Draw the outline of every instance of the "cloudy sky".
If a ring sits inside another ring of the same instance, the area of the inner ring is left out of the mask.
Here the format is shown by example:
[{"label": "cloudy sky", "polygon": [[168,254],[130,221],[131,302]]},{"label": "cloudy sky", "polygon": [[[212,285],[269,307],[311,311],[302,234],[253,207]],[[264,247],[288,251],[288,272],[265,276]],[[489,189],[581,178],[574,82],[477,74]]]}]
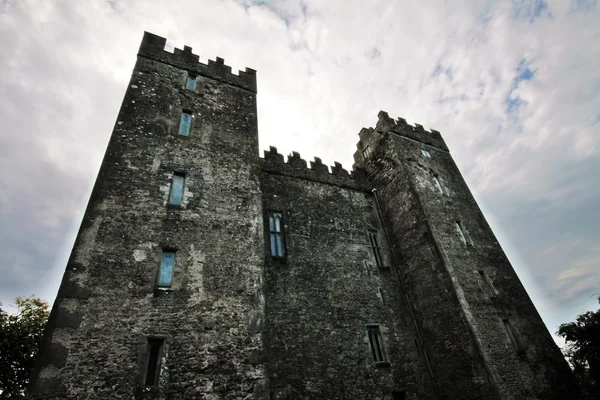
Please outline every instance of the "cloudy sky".
[{"label": "cloudy sky", "polygon": [[600,13],[596,0],[433,1],[291,0],[156,1],[152,0],[0,0],[0,246],[3,256],[0,265],[0,300],[7,306],[14,296],[34,294],[53,302],[124,93],[144,30],[169,38],[167,48],[192,46],[203,62],[218,55],[236,70],[251,67],[258,70],[259,128],[261,150],[273,144],[283,153],[299,151],[306,160],[318,155],[326,162],[339,161],[349,168],[360,128],[374,125],[379,109],[442,132],[467,182],[551,331],[581,312],[598,307],[596,297],[600,292]]}]

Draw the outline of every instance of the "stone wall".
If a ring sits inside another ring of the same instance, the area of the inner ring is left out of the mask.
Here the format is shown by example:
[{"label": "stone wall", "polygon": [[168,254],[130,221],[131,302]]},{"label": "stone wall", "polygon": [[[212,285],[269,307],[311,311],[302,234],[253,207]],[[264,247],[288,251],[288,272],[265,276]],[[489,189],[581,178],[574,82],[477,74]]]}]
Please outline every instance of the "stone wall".
[{"label": "stone wall", "polygon": [[[428,356],[442,397],[455,399],[459,392],[462,398],[533,398],[546,399],[573,398],[576,392],[568,367],[484,218],[438,132],[426,132],[419,125],[412,127],[403,120],[394,121],[381,111],[376,129],[362,129],[355,159],[358,166],[364,167],[381,197],[383,212],[388,223],[407,289],[423,339],[423,347]],[[368,144],[374,151],[366,159],[361,152]]]},{"label": "stone wall", "polygon": [[[147,57],[150,52],[163,52],[164,43],[147,33],[144,41],[71,257],[48,326],[38,368],[33,377],[31,391],[33,398],[104,399],[207,399],[268,398],[267,376],[261,359],[264,316],[264,298],[262,294],[263,248],[262,206],[257,173],[257,122],[255,93],[242,85],[236,86],[227,80],[198,75],[196,91],[185,90],[187,72],[173,63],[157,62]],[[147,338],[165,338],[158,385],[146,387],[144,380],[148,358]],[[170,290],[159,290],[156,285],[163,249],[176,249],[173,283]],[[166,204],[174,171],[185,174],[185,189],[181,207]],[[177,134],[182,110],[190,110],[194,116],[189,137]],[[165,52],[163,56],[177,61],[178,55]]]},{"label": "stone wall", "polygon": [[[286,245],[286,257],[271,257],[269,246],[265,249],[266,267],[265,291],[267,308],[265,354],[268,359],[272,399],[390,399],[393,391],[405,391],[409,399],[433,398],[424,366],[419,362],[411,320],[407,318],[399,283],[394,273],[388,247],[379,220],[373,196],[364,180],[349,181],[348,176],[313,168],[309,170],[298,154],[290,155],[287,164],[273,147],[261,164],[263,169],[262,186],[265,222],[270,211],[280,212],[283,216]],[[379,324],[383,333],[389,365],[374,363],[366,328],[367,324]],[[378,231],[383,262],[378,268],[367,234],[368,230]],[[265,237],[268,243],[269,226],[265,225]],[[361,176],[360,172],[354,171],[352,175]]]}]

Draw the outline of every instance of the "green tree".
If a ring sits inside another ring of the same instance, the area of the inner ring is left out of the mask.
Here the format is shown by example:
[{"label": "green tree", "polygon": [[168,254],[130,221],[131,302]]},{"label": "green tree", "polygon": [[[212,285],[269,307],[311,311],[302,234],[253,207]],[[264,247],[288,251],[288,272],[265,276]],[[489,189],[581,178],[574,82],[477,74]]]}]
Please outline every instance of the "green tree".
[{"label": "green tree", "polygon": [[563,351],[571,366],[578,382],[581,387],[586,399],[600,399],[600,308],[599,310],[587,312],[579,315],[575,322],[561,324],[557,334],[565,339],[566,345]]},{"label": "green tree", "polygon": [[49,316],[50,308],[47,302],[33,296],[25,298],[16,297],[14,301],[17,311],[14,315],[0,308],[0,399],[25,399],[24,392],[29,380],[30,373],[36,353],[40,344],[45,326]]}]

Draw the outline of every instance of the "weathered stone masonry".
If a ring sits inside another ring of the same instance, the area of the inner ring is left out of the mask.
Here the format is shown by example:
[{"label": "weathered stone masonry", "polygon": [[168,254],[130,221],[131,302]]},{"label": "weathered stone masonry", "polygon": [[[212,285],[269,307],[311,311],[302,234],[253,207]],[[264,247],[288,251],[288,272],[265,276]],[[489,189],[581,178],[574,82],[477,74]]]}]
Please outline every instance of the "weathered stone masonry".
[{"label": "weathered stone masonry", "polygon": [[[203,65],[187,46],[172,53],[164,51],[165,39],[145,32],[138,59],[54,306],[29,391],[33,399],[563,399],[577,397],[567,366],[468,189],[439,132],[429,132],[381,112],[375,128],[361,129],[352,173],[337,164],[330,169],[317,158],[308,165],[296,152],[286,159],[272,147],[259,159],[255,71],[248,68],[235,76],[221,58]],[[273,231],[281,235],[284,254],[272,256]],[[189,134],[181,134],[180,121],[183,111],[192,114]],[[164,268],[163,252],[174,253],[173,271]],[[169,284],[159,287],[158,278],[168,272]],[[269,223],[276,214],[281,221],[278,231]],[[176,175],[184,183],[180,191],[174,183]],[[179,190],[180,201],[170,197]]]}]

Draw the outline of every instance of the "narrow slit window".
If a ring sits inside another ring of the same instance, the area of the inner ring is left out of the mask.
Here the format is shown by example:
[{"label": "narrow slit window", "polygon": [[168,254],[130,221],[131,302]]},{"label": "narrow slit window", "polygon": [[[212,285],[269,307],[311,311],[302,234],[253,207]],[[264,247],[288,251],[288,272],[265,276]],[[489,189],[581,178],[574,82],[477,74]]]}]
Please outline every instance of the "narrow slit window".
[{"label": "narrow slit window", "polygon": [[439,180],[437,175],[434,175],[433,178],[434,185],[440,194],[444,194],[444,191]]},{"label": "narrow slit window", "polygon": [[178,133],[181,135],[185,136],[189,136],[191,127],[192,115],[190,112],[184,111],[181,115],[179,129]]},{"label": "narrow slit window", "polygon": [[172,178],[170,194],[169,195],[169,205],[182,205],[183,196],[185,181],[185,175],[178,173],[174,173]]},{"label": "narrow slit window", "polygon": [[271,256],[276,257],[283,257],[285,254],[282,226],[282,217],[281,213],[276,213],[272,212],[274,213],[269,213],[269,224],[270,240]]},{"label": "narrow slit window", "polygon": [[485,289],[484,289],[486,293],[489,297],[492,297],[496,295],[496,292],[491,281],[484,271],[478,269],[478,273],[483,283]]},{"label": "narrow slit window", "polygon": [[374,230],[369,230],[368,233],[369,240],[370,246],[372,249],[375,260],[378,267],[383,267],[383,260],[381,254],[381,250],[378,241],[378,232]]},{"label": "narrow slit window", "polygon": [[363,149],[362,153],[364,158],[367,158],[371,153],[371,149],[369,145],[368,145]]},{"label": "narrow slit window", "polygon": [[187,77],[186,84],[186,89],[191,91],[195,91],[196,89],[196,76],[192,75],[188,75]]},{"label": "narrow slit window", "polygon": [[423,156],[427,158],[431,158],[431,155],[429,151],[422,149],[420,150],[422,155]]},{"label": "narrow slit window", "polygon": [[380,300],[383,306],[384,304],[385,306],[385,301],[384,294],[380,286],[378,289],[378,293]]},{"label": "narrow slit window", "polygon": [[175,251],[163,251],[161,263],[158,278],[157,286],[160,288],[170,288],[172,283],[172,279],[175,261]]},{"label": "narrow slit window", "polygon": [[379,325],[368,325],[367,330],[370,348],[375,363],[387,363],[387,359],[384,347],[382,334]]},{"label": "narrow slit window", "polygon": [[460,221],[456,221],[455,224],[456,229],[460,237],[462,242],[466,245],[467,243],[466,236],[464,232],[463,228]]},{"label": "narrow slit window", "polygon": [[148,338],[148,361],[146,371],[145,382],[145,386],[154,386],[158,384],[158,381],[160,369],[161,359],[163,351],[164,339],[158,338]]},{"label": "narrow slit window", "polygon": [[503,319],[503,321],[507,334],[515,349],[519,353],[525,353],[525,347],[518,333],[512,323],[509,319]]}]

